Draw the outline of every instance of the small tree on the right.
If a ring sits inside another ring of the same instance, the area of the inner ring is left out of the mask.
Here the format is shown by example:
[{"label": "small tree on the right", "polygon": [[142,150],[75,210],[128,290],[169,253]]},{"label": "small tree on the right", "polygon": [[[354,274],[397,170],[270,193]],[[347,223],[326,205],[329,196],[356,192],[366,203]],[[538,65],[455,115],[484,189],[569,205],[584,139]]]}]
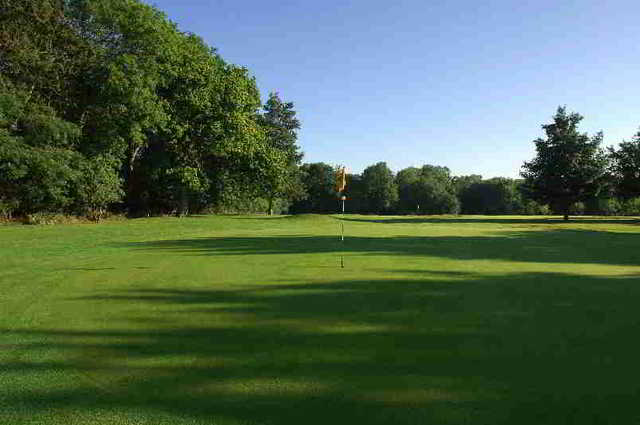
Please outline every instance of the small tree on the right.
[{"label": "small tree on the right", "polygon": [[608,148],[611,161],[611,170],[617,195],[626,200],[640,196],[640,131],[638,131],[631,141],[624,141],[620,144],[618,149],[611,147]]},{"label": "small tree on the right", "polygon": [[566,107],[559,107],[551,124],[541,125],[547,137],[534,140],[537,154],[533,160],[524,163],[521,174],[525,181],[525,189],[529,197],[543,204],[548,204],[554,213],[563,215],[565,220],[569,220],[569,212],[572,205],[593,196],[597,196],[606,184],[607,157],[601,147],[603,137],[602,131],[591,137],[587,134],[578,132],[578,125],[583,117],[576,113],[567,113]]}]

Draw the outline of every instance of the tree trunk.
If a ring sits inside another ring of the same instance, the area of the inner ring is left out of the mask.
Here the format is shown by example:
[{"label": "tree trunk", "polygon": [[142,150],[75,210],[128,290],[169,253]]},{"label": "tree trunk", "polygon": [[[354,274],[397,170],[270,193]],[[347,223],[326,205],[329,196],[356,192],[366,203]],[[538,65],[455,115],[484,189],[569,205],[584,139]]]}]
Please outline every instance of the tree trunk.
[{"label": "tree trunk", "polygon": [[183,189],[181,192],[180,201],[179,216],[182,217],[187,216],[189,213],[189,199],[187,193],[187,191]]},{"label": "tree trunk", "polygon": [[569,219],[569,215],[570,214],[566,213],[564,215],[564,221],[568,221]]},{"label": "tree trunk", "polygon": [[269,216],[272,216],[273,214],[273,196],[269,196],[268,211],[267,211]]},{"label": "tree trunk", "polygon": [[125,201],[126,207],[130,215],[135,210],[139,209],[140,205],[136,205],[136,201],[138,201],[134,199],[134,193],[136,189],[134,179],[135,163],[141,148],[139,147],[134,147],[130,143],[129,149],[126,168],[125,177]]}]

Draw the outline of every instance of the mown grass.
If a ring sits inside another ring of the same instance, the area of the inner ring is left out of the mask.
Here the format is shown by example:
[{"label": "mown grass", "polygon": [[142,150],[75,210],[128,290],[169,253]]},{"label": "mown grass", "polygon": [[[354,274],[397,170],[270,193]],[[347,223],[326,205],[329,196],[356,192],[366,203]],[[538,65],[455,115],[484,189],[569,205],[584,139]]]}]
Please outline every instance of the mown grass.
[{"label": "mown grass", "polygon": [[[343,246],[338,237],[340,216],[303,216],[295,217],[208,217],[143,219],[92,225],[0,227],[0,424],[518,424],[640,424],[640,226],[636,220],[584,218],[565,223],[557,219],[529,217],[395,217],[345,216],[346,239]],[[346,267],[338,268],[343,253]]]}]

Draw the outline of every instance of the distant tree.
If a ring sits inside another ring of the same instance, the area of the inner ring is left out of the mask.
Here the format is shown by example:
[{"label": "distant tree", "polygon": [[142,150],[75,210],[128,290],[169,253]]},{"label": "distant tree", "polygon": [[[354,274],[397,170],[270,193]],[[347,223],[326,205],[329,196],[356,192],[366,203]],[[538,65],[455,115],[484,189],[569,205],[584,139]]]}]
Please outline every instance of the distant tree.
[{"label": "distant tree", "polygon": [[480,181],[472,184],[462,190],[460,196],[462,212],[466,214],[514,214],[523,212],[524,206],[522,196],[519,189],[519,185],[517,181],[507,178],[497,177],[491,179]]},{"label": "distant tree", "polygon": [[621,208],[620,212],[624,215],[635,216],[640,216],[640,196],[635,198],[631,198],[626,200],[621,204]]},{"label": "distant tree", "polygon": [[447,167],[425,165],[420,168],[411,167],[401,170],[396,177],[399,195],[398,212],[418,214],[440,214],[457,213],[459,209],[459,203],[456,193],[456,187]]},{"label": "distant tree", "polygon": [[392,171],[390,170],[385,162],[380,162],[366,168],[362,173],[363,194],[366,200],[368,212],[380,213],[389,212],[394,208],[398,198],[398,192]]},{"label": "distant tree", "polygon": [[336,212],[337,201],[335,189],[335,171],[333,167],[324,163],[320,162],[303,164],[300,168],[302,183],[305,189],[306,194],[304,198],[296,201],[290,206],[290,211],[294,213],[308,213],[312,212],[317,213]]},{"label": "distant tree", "polygon": [[532,215],[550,215],[550,210],[547,204],[542,204],[538,202],[530,197],[524,180],[520,179],[515,179],[514,182],[515,189],[517,192],[519,200],[519,208],[516,212],[517,214]]},{"label": "distant tree", "polygon": [[611,162],[611,171],[614,189],[617,195],[626,200],[631,198],[640,196],[640,130],[631,140],[620,143],[619,148],[609,147],[608,149]]},{"label": "distant tree", "polygon": [[470,186],[476,183],[480,183],[482,180],[482,175],[467,175],[465,176],[455,176],[452,178],[452,182],[456,191],[456,195],[460,196],[463,191]]},{"label": "distant tree", "polygon": [[283,102],[277,93],[272,92],[264,106],[264,112],[260,117],[260,122],[263,128],[268,146],[281,153],[284,160],[284,167],[273,174],[263,182],[265,196],[268,201],[268,213],[273,215],[273,203],[276,198],[299,199],[304,196],[304,192],[299,165],[303,156],[297,143],[297,131],[300,127],[300,122],[297,118],[293,102]]},{"label": "distant tree", "polygon": [[524,178],[527,192],[534,199],[544,204],[549,204],[554,212],[564,215],[564,219],[568,220],[572,205],[599,193],[605,182],[605,175],[607,160],[601,146],[603,136],[601,132],[590,138],[586,133],[579,133],[577,127],[583,117],[576,113],[567,113],[565,107],[559,107],[553,119],[553,123],[542,126],[546,134],[546,139],[539,138],[535,140],[537,155],[532,161],[524,163],[521,174]]},{"label": "distant tree", "polygon": [[[356,174],[347,174],[347,183],[344,193],[347,198],[345,210],[350,213],[364,213],[369,212],[368,200],[365,194],[365,187],[362,175]],[[339,205],[335,203],[335,208],[337,209]]]},{"label": "distant tree", "polygon": [[397,210],[401,213],[417,213],[418,211],[419,199],[417,198],[416,185],[420,177],[420,169],[413,167],[408,167],[398,172],[396,176],[396,184],[398,188],[398,203]]},{"label": "distant tree", "polygon": [[439,166],[425,165],[419,169],[418,178],[412,185],[412,189],[413,195],[417,203],[417,209],[419,214],[457,214],[459,211],[459,202],[455,192],[455,187],[448,168]]}]

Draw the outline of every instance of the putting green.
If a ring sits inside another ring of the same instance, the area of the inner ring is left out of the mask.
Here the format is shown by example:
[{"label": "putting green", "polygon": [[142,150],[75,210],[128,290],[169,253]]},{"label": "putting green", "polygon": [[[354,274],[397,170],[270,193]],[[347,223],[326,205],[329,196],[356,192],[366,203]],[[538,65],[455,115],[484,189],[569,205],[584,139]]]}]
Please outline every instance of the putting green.
[{"label": "putting green", "polygon": [[[369,424],[640,424],[640,341],[640,224],[636,220],[585,217],[565,223],[557,218],[525,217],[402,217],[309,215],[290,217],[213,216],[129,220],[90,225],[0,227],[0,424]],[[340,222],[345,224],[346,241],[340,244]],[[346,268],[339,268],[342,253]]]}]

